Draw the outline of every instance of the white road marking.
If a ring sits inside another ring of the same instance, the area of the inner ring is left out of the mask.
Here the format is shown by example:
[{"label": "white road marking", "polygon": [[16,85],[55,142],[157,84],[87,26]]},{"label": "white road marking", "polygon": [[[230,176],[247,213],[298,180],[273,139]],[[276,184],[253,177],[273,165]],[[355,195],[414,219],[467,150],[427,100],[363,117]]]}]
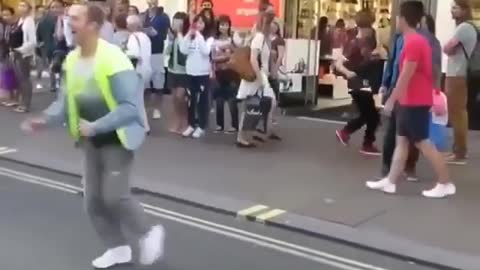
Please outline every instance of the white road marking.
[{"label": "white road marking", "polygon": [[310,121],[324,123],[335,124],[339,125],[343,125],[347,123],[346,121],[340,121],[317,118],[309,117],[305,117],[301,116],[303,117],[297,117],[297,119]]},{"label": "white road marking", "polygon": [[242,235],[218,229],[195,222],[164,214],[154,211],[147,209],[146,208],[145,212],[151,215],[165,219],[173,221],[203,230],[222,235],[226,237],[254,244],[263,247],[278,251],[282,253],[289,254],[298,257],[334,267],[344,270],[362,270],[362,268],[351,266],[313,255],[310,255],[306,253],[292,249],[284,247],[260,240],[243,236]]},{"label": "white road marking", "polygon": [[7,148],[7,149],[0,150],[0,155],[4,155],[6,154],[18,152],[17,151],[16,149]]},{"label": "white road marking", "polygon": [[[149,204],[141,203],[147,213],[156,216],[215,233],[231,238],[254,244],[288,254],[338,268],[344,270],[387,270],[387,269],[379,267],[327,253],[306,247],[279,240],[232,227],[212,222],[158,207]],[[81,187],[70,185],[57,181],[25,173],[18,171],[0,167],[0,175],[25,182],[40,185],[70,193],[77,194],[83,191]]]},{"label": "white road marking", "polygon": [[0,174],[4,173],[16,175],[18,177],[22,177],[31,179],[35,180],[39,182],[44,182],[48,184],[55,185],[65,188],[73,190],[77,192],[83,192],[83,188],[76,186],[68,184],[42,177],[10,169],[2,167],[0,167]]},{"label": "white road marking", "polygon": [[78,191],[77,191],[70,189],[61,187],[56,185],[50,184],[43,182],[30,179],[24,177],[20,177],[14,174],[4,173],[6,172],[0,172],[0,175],[5,176],[9,178],[15,179],[21,181],[34,184],[45,186],[50,188],[63,191],[69,193],[74,194],[78,194]]}]

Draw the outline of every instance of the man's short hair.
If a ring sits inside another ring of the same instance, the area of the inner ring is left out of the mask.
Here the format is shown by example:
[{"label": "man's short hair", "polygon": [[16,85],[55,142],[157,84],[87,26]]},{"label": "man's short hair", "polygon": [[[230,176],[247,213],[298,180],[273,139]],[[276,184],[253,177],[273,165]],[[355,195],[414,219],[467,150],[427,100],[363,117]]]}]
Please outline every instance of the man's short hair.
[{"label": "man's short hair", "polygon": [[422,2],[418,1],[407,1],[403,3],[402,3],[400,7],[400,17],[403,17],[409,26],[416,29],[417,25],[421,22],[421,20],[425,13],[424,10],[424,6]]},{"label": "man's short hair", "polygon": [[86,5],[87,9],[87,21],[91,23],[95,23],[97,24],[100,29],[104,23],[105,19],[106,16],[104,11],[99,5],[95,4],[88,4]]}]

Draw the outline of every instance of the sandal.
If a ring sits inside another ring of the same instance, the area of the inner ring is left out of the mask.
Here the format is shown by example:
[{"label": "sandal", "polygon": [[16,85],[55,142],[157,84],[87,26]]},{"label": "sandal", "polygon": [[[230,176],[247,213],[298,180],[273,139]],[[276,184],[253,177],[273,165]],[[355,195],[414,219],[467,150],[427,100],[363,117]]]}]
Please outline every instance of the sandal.
[{"label": "sandal", "polygon": [[5,106],[8,107],[14,107],[20,105],[16,102],[11,101],[9,102],[5,102],[1,104]]},{"label": "sandal", "polygon": [[257,136],[253,136],[252,138],[256,141],[263,143],[265,142],[265,139],[261,138],[263,137]]},{"label": "sandal", "polygon": [[269,137],[269,139],[277,141],[282,141],[282,138],[276,134],[274,133],[272,133]]},{"label": "sandal", "polygon": [[25,113],[29,111],[24,107],[22,106],[18,106],[18,107],[14,109],[14,111],[20,113]]},{"label": "sandal", "polygon": [[239,148],[256,148],[257,146],[255,144],[251,143],[247,143],[239,142],[237,140],[236,145]]}]

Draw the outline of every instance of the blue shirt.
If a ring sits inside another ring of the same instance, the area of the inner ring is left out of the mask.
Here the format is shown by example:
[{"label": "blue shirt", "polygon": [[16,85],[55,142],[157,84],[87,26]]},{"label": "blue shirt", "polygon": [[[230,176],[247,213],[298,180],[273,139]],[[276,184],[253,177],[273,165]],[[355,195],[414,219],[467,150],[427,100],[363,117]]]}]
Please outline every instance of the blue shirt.
[{"label": "blue shirt", "polygon": [[387,93],[384,94],[388,97],[395,86],[399,76],[399,72],[400,56],[403,48],[404,42],[403,37],[401,33],[396,33],[393,40],[392,49],[390,52],[387,63],[386,69],[385,69],[382,81],[382,86],[387,88]]},{"label": "blue shirt", "polygon": [[144,28],[153,27],[157,33],[153,36],[149,36],[151,40],[152,46],[152,54],[162,54],[164,51],[164,44],[167,37],[168,30],[170,27],[170,20],[167,14],[162,12],[150,17],[147,10],[145,14]]}]

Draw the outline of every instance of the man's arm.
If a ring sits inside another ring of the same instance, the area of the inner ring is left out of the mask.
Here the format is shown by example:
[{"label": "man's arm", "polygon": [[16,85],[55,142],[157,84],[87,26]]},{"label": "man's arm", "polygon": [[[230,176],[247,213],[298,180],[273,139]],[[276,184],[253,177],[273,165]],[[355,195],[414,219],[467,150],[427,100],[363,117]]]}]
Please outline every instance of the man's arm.
[{"label": "man's arm", "polygon": [[420,49],[422,45],[418,39],[409,39],[411,40],[404,39],[404,45],[402,50],[403,56],[402,62],[404,61],[395,87],[390,96],[387,102],[393,104],[397,101],[403,96],[407,89],[410,83],[412,77],[417,69],[417,65],[422,59],[422,50]]},{"label": "man's arm", "polygon": [[139,76],[134,69],[128,69],[114,74],[109,78],[112,94],[117,103],[117,108],[93,123],[94,131],[95,134],[102,134],[117,130],[139,119],[139,111],[138,107],[140,100],[141,91],[139,91],[140,87],[140,80]]},{"label": "man's arm", "polygon": [[399,77],[395,88],[390,96],[389,100],[391,100],[391,102],[396,102],[405,92],[408,87],[409,84],[411,79],[417,68],[417,63],[418,62],[408,61],[404,63],[404,64]]},{"label": "man's arm", "polygon": [[473,26],[467,23],[463,23],[459,25],[455,31],[454,35],[447,43],[444,47],[443,52],[448,55],[450,55],[454,54],[459,47],[463,45],[462,44],[466,38],[465,36],[470,34],[470,29],[471,27],[474,31],[475,30]]}]

